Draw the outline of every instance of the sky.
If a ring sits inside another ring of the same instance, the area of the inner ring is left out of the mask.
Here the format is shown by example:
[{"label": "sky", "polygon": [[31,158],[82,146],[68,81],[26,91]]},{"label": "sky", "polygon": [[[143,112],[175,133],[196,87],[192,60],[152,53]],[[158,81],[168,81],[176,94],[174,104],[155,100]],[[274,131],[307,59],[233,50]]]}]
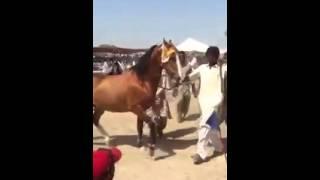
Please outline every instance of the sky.
[{"label": "sky", "polygon": [[172,40],[174,44],[178,44],[184,40],[190,37],[209,45],[215,45],[225,49],[226,41],[225,32],[227,28],[227,0],[93,0],[93,41],[94,46],[102,44],[112,44],[120,47],[135,48],[148,48],[155,44],[160,43],[163,38]]}]

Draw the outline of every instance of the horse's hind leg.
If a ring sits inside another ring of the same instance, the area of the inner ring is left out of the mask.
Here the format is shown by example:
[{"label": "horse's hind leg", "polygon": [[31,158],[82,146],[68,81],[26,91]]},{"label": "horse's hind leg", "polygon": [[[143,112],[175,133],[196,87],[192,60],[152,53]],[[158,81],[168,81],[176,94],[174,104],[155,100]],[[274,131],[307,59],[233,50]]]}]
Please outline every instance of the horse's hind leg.
[{"label": "horse's hind leg", "polygon": [[107,144],[109,144],[109,135],[101,125],[99,122],[99,121],[101,117],[104,112],[104,111],[99,109],[95,109],[94,111],[93,118],[93,122],[96,127],[100,133],[104,136],[104,139]]},{"label": "horse's hind leg", "polygon": [[143,119],[141,119],[138,115],[137,120],[137,127],[138,135],[137,142],[137,146],[140,147],[142,146],[142,141],[143,127]]}]

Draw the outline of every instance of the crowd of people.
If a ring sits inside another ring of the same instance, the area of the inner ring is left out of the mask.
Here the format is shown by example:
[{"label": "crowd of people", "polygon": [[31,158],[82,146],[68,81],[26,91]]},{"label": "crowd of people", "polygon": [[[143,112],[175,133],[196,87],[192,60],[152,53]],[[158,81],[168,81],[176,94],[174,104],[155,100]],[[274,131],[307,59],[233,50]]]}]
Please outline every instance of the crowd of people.
[{"label": "crowd of people", "polygon": [[[222,153],[226,151],[223,143],[222,143],[219,125],[222,121],[226,120],[226,116],[221,116],[220,108],[224,101],[226,103],[226,89],[227,53],[220,55],[219,48],[214,46],[210,46],[203,57],[184,57],[185,62],[181,62],[185,76],[184,79],[187,79],[192,82],[199,78],[201,83],[202,84],[206,84],[201,86],[199,92],[194,93],[198,100],[200,105],[201,113],[202,114],[199,122],[198,137],[196,152],[192,156],[192,160],[194,164],[200,164],[208,160],[211,155],[215,152]],[[114,164],[121,158],[121,153],[119,149],[114,148],[110,150],[105,149],[94,151],[93,157],[94,180],[108,180],[112,179],[114,172]],[[108,57],[103,60],[105,66],[108,64],[115,64],[116,62],[120,62],[125,65],[124,69],[135,64],[139,58],[138,54],[136,56],[130,56]],[[160,89],[157,93],[156,99],[156,103],[161,106],[160,111],[158,114],[159,118],[168,118],[168,114],[167,103],[164,91]],[[186,56],[186,52],[181,52],[180,57]],[[167,82],[165,79],[161,81],[164,87]]]},{"label": "crowd of people", "polygon": [[133,54],[107,54],[104,56],[93,56],[93,63],[99,63],[108,62],[119,61],[125,64],[129,64],[135,62],[135,64],[138,60],[143,54],[141,53],[135,53]]},{"label": "crowd of people", "polygon": [[121,66],[115,68],[120,68],[122,72],[123,71],[126,70],[135,65],[139,59],[140,56],[136,55],[134,56],[122,56],[104,57],[94,57],[93,60],[93,70],[96,71],[101,71],[106,73],[110,71],[114,66]]}]

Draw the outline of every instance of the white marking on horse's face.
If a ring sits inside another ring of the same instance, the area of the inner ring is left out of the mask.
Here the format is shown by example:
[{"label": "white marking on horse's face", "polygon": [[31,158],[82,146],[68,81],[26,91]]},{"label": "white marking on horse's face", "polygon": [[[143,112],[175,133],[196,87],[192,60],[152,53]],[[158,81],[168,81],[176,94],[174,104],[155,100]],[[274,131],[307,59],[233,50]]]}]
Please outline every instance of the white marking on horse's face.
[{"label": "white marking on horse's face", "polygon": [[177,54],[176,49],[172,48],[172,47],[168,49],[163,43],[161,46],[162,53],[161,54],[161,63],[163,64],[168,63],[168,62],[173,54],[174,52],[175,54],[176,60],[176,64],[178,72],[179,79],[180,78],[182,78],[181,61],[180,61],[178,53]]},{"label": "white marking on horse's face", "polygon": [[161,49],[162,53],[161,51],[161,60],[162,64],[167,63],[169,60],[171,56],[175,51],[171,48],[169,49],[163,44],[162,43]]}]

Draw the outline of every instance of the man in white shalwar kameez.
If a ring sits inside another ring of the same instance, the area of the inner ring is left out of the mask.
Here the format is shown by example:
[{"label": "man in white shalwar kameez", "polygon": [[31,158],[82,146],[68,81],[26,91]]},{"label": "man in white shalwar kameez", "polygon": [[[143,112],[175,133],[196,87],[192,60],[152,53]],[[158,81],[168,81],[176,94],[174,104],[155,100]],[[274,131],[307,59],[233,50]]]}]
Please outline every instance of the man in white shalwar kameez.
[{"label": "man in white shalwar kameez", "polygon": [[[223,152],[224,148],[220,135],[220,131],[219,127],[217,111],[219,106],[223,99],[223,95],[221,91],[221,78],[220,74],[224,75],[226,73],[220,73],[220,69],[217,63],[220,54],[218,47],[210,47],[207,49],[206,56],[209,63],[201,65],[191,73],[189,75],[191,81],[195,79],[200,77],[201,84],[198,98],[201,110],[202,115],[200,121],[200,125],[198,135],[197,151],[195,155],[192,156],[194,164],[199,164],[207,160],[208,157],[212,155],[214,151]],[[225,67],[222,67],[223,71],[227,71]]]}]

